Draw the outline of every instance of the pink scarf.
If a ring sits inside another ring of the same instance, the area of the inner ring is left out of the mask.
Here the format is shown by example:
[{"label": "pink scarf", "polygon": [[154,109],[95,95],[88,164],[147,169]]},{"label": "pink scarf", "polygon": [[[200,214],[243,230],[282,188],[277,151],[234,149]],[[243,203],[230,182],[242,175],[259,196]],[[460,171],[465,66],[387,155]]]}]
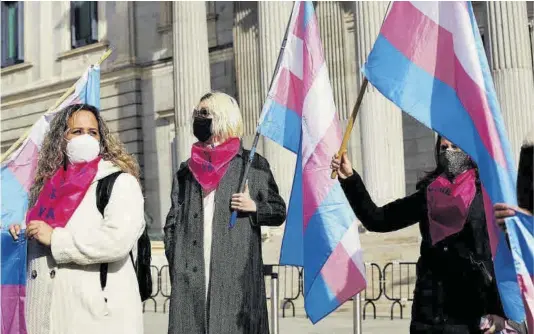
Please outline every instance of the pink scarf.
[{"label": "pink scarf", "polygon": [[217,188],[222,178],[225,174],[229,166],[230,161],[236,156],[240,148],[240,140],[237,138],[231,138],[222,144],[214,147],[198,142],[192,146],[191,157],[188,165],[193,175],[204,191],[211,191]]},{"label": "pink scarf", "polygon": [[38,197],[36,204],[29,211],[26,218],[27,222],[34,220],[39,220],[44,221],[52,227],[65,227],[73,214],[83,199],[98,171],[98,165],[101,159],[100,157],[90,162],[69,165],[66,171],[63,167],[58,169],[54,175],[46,182]]},{"label": "pink scarf", "polygon": [[427,187],[427,200],[429,227],[432,243],[433,245],[451,235],[461,231],[463,228],[468,216],[470,206],[476,194],[476,172],[473,168],[456,177],[452,183],[447,178],[441,175]]}]

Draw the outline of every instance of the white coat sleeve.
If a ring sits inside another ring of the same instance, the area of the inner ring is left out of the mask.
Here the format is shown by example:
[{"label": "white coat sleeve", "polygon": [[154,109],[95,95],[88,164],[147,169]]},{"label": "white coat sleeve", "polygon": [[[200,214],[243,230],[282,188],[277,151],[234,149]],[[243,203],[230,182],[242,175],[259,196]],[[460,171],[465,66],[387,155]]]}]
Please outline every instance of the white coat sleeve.
[{"label": "white coat sleeve", "polygon": [[58,264],[71,263],[82,265],[113,262],[126,257],[133,248],[145,228],[144,211],[144,200],[139,183],[132,175],[123,173],[116,179],[108,204],[105,209],[103,221],[98,229],[82,229],[70,230],[66,228],[55,228],[52,234],[51,243],[52,256]]}]

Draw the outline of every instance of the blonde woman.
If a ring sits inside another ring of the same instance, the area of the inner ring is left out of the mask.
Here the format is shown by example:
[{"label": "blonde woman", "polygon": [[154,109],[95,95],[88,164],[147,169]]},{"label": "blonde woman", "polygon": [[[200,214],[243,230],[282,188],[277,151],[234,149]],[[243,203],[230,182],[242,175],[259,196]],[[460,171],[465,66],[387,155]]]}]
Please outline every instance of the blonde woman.
[{"label": "blonde woman", "polygon": [[[89,105],[72,105],[59,112],[53,120],[40,152],[35,182],[31,190],[30,209],[27,214],[28,260],[26,310],[28,334],[143,333],[142,308],[136,276],[129,254],[144,229],[144,202],[139,182],[139,166],[111,134],[96,108]],[[116,179],[107,205],[101,214],[96,204],[96,192],[98,181],[115,174]],[[103,290],[99,270],[102,263],[108,263],[107,281]],[[14,238],[18,238],[20,227],[14,225],[9,228]]]},{"label": "blonde woman", "polygon": [[[249,153],[243,149],[240,140],[243,135],[242,117],[236,100],[224,93],[214,92],[203,96],[193,112],[193,132],[198,140],[192,147],[190,160],[182,163],[174,179],[172,194],[172,204],[165,226],[165,251],[169,264],[172,283],[168,334],[186,333],[191,334],[218,333],[247,334],[251,333],[260,334],[269,333],[265,289],[262,268],[261,237],[260,226],[279,226],[284,222],[286,209],[266,159],[256,153],[251,166],[248,185],[244,193],[237,193]],[[228,229],[232,210],[239,210],[236,226]]]}]

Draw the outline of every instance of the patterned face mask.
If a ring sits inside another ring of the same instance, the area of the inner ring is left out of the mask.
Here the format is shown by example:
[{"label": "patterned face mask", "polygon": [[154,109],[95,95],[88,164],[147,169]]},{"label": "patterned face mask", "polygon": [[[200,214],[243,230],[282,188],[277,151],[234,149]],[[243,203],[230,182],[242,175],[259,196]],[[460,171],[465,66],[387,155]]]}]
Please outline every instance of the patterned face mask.
[{"label": "patterned face mask", "polygon": [[448,178],[453,178],[457,176],[467,170],[473,167],[470,159],[468,155],[461,151],[445,150],[440,152],[439,157],[439,162]]}]

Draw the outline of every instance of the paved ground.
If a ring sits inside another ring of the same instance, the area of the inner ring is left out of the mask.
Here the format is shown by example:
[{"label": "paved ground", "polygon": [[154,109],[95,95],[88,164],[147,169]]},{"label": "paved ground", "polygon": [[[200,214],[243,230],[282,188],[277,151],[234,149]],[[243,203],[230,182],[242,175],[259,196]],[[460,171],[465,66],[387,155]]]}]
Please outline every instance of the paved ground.
[{"label": "paved ground", "polygon": [[[294,318],[280,318],[280,334],[292,333],[325,334],[352,334],[353,330],[352,317],[350,312],[339,312],[329,316],[314,326],[309,320],[301,316]],[[362,334],[378,334],[393,333],[397,334],[408,333],[409,325],[409,320],[370,319],[363,321],[363,325]],[[167,329],[168,314],[148,312],[148,309],[144,316],[145,326],[145,334],[165,334]]]}]

